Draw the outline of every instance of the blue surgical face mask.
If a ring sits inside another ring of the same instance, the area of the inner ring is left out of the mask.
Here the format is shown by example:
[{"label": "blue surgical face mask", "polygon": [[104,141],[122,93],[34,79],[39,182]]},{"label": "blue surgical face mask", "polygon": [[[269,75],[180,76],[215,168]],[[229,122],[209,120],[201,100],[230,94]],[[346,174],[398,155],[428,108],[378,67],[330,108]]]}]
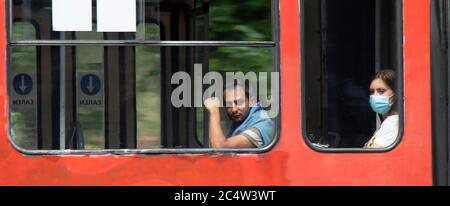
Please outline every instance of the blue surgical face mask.
[{"label": "blue surgical face mask", "polygon": [[379,96],[371,95],[370,98],[369,102],[373,111],[375,112],[383,115],[387,113],[390,109],[392,105],[389,100],[391,98],[388,96]]}]

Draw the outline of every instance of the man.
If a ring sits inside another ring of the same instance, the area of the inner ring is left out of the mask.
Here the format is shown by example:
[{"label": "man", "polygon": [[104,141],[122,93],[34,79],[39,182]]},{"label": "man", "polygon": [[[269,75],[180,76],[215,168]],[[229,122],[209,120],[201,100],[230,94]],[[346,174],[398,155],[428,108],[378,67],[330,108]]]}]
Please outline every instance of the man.
[{"label": "man", "polygon": [[226,112],[228,116],[233,122],[231,129],[225,137],[220,124],[220,102],[219,98],[214,97],[205,99],[204,104],[210,115],[209,124],[209,131],[210,143],[213,148],[258,148],[263,147],[269,144],[274,134],[274,123],[268,116],[265,110],[258,104],[255,96],[250,96],[248,87],[246,87],[239,83],[233,82],[232,84],[228,84],[224,89],[224,97],[226,108]]}]

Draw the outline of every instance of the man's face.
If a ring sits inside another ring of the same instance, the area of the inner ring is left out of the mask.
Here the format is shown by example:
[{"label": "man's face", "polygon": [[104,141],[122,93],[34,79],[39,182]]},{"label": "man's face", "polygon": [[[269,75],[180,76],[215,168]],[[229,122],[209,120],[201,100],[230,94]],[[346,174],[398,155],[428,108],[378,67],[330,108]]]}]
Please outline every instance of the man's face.
[{"label": "man's face", "polygon": [[247,116],[249,112],[250,108],[248,99],[245,96],[245,91],[240,87],[236,87],[233,89],[227,89],[224,91],[225,105],[226,111],[228,116],[233,122],[238,123],[242,122]]}]

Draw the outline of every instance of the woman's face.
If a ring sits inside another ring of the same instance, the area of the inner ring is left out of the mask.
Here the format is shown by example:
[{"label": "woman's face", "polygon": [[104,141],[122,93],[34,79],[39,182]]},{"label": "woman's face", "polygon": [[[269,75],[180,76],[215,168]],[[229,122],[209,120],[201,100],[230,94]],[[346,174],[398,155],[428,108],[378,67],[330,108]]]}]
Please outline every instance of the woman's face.
[{"label": "woman's face", "polygon": [[370,95],[381,96],[388,96],[390,97],[394,95],[394,93],[392,89],[384,83],[381,79],[377,78],[371,82],[370,89]]}]

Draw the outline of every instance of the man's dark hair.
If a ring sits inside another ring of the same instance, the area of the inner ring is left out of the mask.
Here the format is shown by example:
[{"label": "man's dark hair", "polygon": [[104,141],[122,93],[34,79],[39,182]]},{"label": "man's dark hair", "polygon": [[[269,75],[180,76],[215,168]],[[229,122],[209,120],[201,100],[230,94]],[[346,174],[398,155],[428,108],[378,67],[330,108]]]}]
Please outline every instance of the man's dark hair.
[{"label": "man's dark hair", "polygon": [[240,87],[244,89],[246,99],[249,99],[251,93],[252,95],[253,93],[253,88],[251,88],[249,81],[245,81],[242,83],[243,81],[233,81],[231,82],[227,82],[224,86],[224,91],[227,90],[235,89],[236,87]]}]

